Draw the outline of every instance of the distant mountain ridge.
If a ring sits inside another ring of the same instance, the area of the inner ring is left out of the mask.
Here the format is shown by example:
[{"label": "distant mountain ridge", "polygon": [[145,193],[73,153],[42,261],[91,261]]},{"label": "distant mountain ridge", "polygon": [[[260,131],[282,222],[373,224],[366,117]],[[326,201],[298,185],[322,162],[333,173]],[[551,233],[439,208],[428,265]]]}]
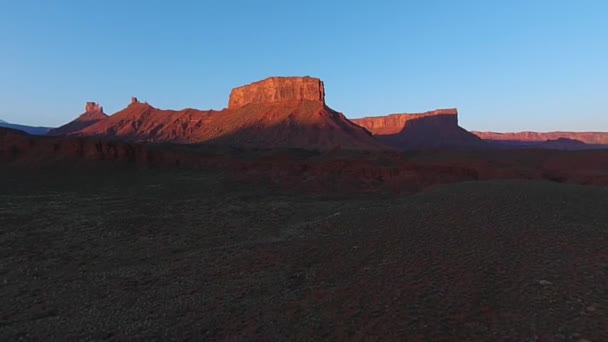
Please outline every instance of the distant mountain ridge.
[{"label": "distant mountain ridge", "polygon": [[46,127],[40,127],[32,126],[17,124],[10,123],[3,120],[0,120],[0,127],[2,127],[14,129],[22,131],[32,135],[46,135],[51,129],[52,128]]},{"label": "distant mountain ridge", "polygon": [[558,139],[562,138],[581,141],[586,144],[608,144],[608,132],[571,132],[565,131],[543,132],[534,132],[530,131],[518,132],[504,132],[506,133],[473,131],[472,133],[485,140],[497,141],[526,142],[539,142]]}]

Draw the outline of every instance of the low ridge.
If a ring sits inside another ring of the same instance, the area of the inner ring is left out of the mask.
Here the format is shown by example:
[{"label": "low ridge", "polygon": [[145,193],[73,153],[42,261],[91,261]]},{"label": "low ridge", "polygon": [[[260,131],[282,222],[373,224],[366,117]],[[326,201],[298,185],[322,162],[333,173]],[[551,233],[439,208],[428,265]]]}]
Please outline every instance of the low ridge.
[{"label": "low ridge", "polygon": [[0,120],[0,127],[18,130],[33,135],[46,135],[49,131],[51,128],[47,127],[29,126],[27,125],[15,124]]},{"label": "low ridge", "polygon": [[549,140],[554,140],[562,138],[580,141],[587,144],[608,144],[608,132],[532,132],[528,131],[524,132],[511,132],[505,133],[472,131],[472,133],[485,140],[501,142],[499,141],[512,142],[543,142]]}]

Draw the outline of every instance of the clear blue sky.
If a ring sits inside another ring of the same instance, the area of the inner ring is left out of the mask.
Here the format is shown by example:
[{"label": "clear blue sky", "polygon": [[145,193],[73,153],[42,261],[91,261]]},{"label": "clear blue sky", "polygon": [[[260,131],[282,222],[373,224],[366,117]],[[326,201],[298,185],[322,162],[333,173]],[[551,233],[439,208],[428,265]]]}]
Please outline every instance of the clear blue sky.
[{"label": "clear blue sky", "polygon": [[0,0],[0,119],[15,123],[57,126],[82,113],[86,101],[99,101],[110,114],[127,106],[132,95],[161,108],[181,109],[186,107],[220,109],[226,106],[231,88],[270,76],[311,75],[325,80],[328,105],[352,118],[392,113],[424,111],[444,107],[459,107],[461,125],[468,129],[502,131],[525,130],[608,130],[608,0],[540,0],[478,1],[428,0],[422,1],[240,0],[161,1],[91,0]]}]

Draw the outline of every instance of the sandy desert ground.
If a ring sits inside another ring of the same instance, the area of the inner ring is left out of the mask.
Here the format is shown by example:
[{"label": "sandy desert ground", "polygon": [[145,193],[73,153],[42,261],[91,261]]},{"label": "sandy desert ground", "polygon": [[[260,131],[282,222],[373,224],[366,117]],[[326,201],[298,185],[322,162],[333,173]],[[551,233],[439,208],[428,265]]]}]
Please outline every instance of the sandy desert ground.
[{"label": "sandy desert ground", "polygon": [[215,173],[196,171],[154,170],[104,164],[93,167],[47,167],[38,172],[3,166],[0,170],[0,256],[1,340],[275,340],[534,341],[608,341],[608,188],[525,180],[468,182],[435,186],[420,192],[395,195],[345,195],[297,194],[260,185],[232,182]]}]

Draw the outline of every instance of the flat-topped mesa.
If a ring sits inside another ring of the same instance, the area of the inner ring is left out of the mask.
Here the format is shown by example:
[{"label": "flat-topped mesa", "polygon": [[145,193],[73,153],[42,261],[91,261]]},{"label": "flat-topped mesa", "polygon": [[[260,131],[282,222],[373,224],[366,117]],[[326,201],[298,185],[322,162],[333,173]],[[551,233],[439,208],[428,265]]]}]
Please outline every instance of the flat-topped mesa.
[{"label": "flat-topped mesa", "polygon": [[103,113],[103,107],[101,107],[98,103],[92,102],[87,102],[85,106],[85,113]]},{"label": "flat-topped mesa", "polygon": [[450,109],[440,109],[423,113],[407,114],[408,113],[398,114],[392,114],[384,116],[372,117],[368,117],[357,119],[353,119],[352,121],[361,126],[367,129],[374,134],[393,134],[399,132],[410,122],[414,122],[421,118],[425,118],[425,123],[432,123],[440,125],[454,126],[458,126],[458,112],[456,108]]},{"label": "flat-topped mesa", "polygon": [[272,77],[240,87],[233,89],[230,95],[229,104],[229,108],[237,108],[252,103],[261,104],[274,103],[288,101],[300,101],[304,100],[313,101],[320,101],[324,103],[325,99],[325,95],[324,84],[320,79],[306,76],[307,77]]}]

